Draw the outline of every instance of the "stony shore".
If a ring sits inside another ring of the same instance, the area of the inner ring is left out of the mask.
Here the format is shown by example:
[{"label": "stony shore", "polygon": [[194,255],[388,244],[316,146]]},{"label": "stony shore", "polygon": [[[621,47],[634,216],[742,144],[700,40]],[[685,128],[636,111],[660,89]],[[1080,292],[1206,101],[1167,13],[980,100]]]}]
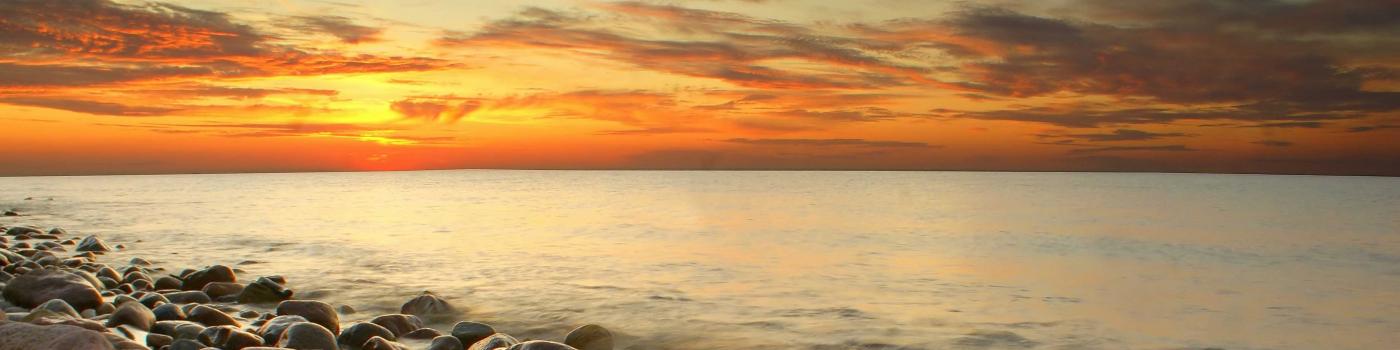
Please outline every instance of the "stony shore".
[{"label": "stony shore", "polygon": [[[520,339],[499,332],[489,324],[454,319],[464,314],[460,308],[428,291],[403,303],[400,313],[379,315],[364,322],[342,323],[341,316],[356,313],[351,305],[334,306],[321,301],[299,299],[282,276],[247,276],[240,269],[219,265],[190,268],[162,267],[140,257],[121,262],[104,261],[104,254],[125,247],[108,245],[101,237],[74,235],[60,228],[17,226],[0,228],[0,295],[0,350],[98,350],[102,349],[235,350],[297,349],[302,350],[495,350],[612,350],[613,334],[599,325],[583,325],[553,341]],[[433,329],[425,324],[452,324],[451,329]]]}]

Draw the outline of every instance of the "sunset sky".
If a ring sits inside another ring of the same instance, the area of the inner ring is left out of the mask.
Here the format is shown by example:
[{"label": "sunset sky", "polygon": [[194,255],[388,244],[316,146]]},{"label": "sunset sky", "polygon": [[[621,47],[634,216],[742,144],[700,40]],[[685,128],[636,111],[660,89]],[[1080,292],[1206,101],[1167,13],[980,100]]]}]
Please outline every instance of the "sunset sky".
[{"label": "sunset sky", "polygon": [[606,169],[841,169],[1155,171],[1400,175],[1400,3],[1390,0],[1316,1],[934,1],[910,0],[834,1],[762,0],[732,1],[212,1],[0,0],[0,130],[4,130],[0,175],[45,175],[490,168]]}]

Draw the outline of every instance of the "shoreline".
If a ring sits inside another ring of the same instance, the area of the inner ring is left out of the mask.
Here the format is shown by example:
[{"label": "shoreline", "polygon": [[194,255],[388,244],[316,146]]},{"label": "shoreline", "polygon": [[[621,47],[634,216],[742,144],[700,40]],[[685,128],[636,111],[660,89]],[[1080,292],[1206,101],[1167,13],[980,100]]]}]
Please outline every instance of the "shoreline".
[{"label": "shoreline", "polygon": [[[312,349],[389,350],[427,349],[432,350],[612,350],[613,334],[601,326],[586,323],[554,339],[515,338],[487,324],[465,319],[465,310],[427,290],[403,303],[398,313],[365,316],[350,305],[331,305],[314,297],[301,299],[281,275],[254,276],[240,268],[221,265],[190,267],[158,266],[146,258],[160,253],[139,253],[128,261],[111,261],[110,252],[130,253],[123,244],[111,245],[98,236],[69,233],[62,228],[27,225],[0,226],[0,285],[3,290],[0,307],[0,348],[21,350],[56,349],[108,349],[197,350],[211,348],[226,350]],[[345,317],[366,320],[350,322],[341,319]]]}]

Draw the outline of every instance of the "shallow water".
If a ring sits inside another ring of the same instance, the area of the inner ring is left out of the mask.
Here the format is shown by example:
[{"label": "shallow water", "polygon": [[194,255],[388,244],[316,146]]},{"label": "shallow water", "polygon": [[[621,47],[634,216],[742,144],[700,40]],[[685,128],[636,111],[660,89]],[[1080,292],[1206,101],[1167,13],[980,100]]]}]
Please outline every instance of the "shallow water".
[{"label": "shallow water", "polygon": [[0,178],[0,207],[16,207],[33,216],[0,219],[0,224],[36,223],[62,226],[77,234],[97,234],[130,248],[112,257],[142,256],[168,266],[237,265],[252,275],[284,274],[297,293],[360,308],[349,320],[390,312],[419,291],[430,290],[470,310],[463,318],[483,321],[525,338],[558,339],[573,325],[596,322],[618,332],[620,349],[1119,349],[1388,349],[1400,342],[1400,178],[1225,175],[932,172],[656,172],[471,170],[411,172]]}]

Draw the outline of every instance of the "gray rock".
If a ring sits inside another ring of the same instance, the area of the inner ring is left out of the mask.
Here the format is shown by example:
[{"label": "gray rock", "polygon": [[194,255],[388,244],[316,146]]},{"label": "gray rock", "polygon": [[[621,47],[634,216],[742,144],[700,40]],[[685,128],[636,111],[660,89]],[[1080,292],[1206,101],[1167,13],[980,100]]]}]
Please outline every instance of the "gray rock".
[{"label": "gray rock", "polygon": [[371,323],[356,323],[344,329],[337,338],[337,343],[345,347],[352,349],[359,349],[363,347],[368,340],[375,337],[379,337],[387,339],[396,339],[393,333],[381,326]]},{"label": "gray rock", "polygon": [[580,350],[612,350],[614,345],[612,332],[600,326],[593,324],[589,324],[579,327],[568,333],[565,338],[564,344],[571,346]]},{"label": "gray rock", "polygon": [[111,246],[107,245],[104,241],[94,235],[89,235],[81,240],[76,247],[76,251],[108,252],[113,250]]},{"label": "gray rock", "polygon": [[290,299],[293,295],[293,291],[287,289],[279,283],[272,279],[265,277],[260,277],[254,282],[248,285],[242,289],[238,297],[238,302],[243,304],[264,303],[275,303]]},{"label": "gray rock", "polygon": [[215,265],[205,269],[193,272],[184,277],[181,290],[202,290],[207,283],[217,282],[238,282],[235,273],[230,267],[222,265]]},{"label": "gray rock", "polygon": [[144,331],[150,331],[156,321],[155,316],[151,310],[141,303],[132,302],[128,302],[116,308],[116,309],[107,320],[105,324],[106,327],[115,327],[121,325],[128,325]]},{"label": "gray rock", "polygon": [[369,322],[382,326],[391,331],[394,335],[396,339],[409,332],[419,329],[423,327],[423,323],[421,319],[414,315],[396,314],[389,314],[376,317]]},{"label": "gray rock", "polygon": [[278,316],[266,321],[258,329],[256,333],[263,337],[265,344],[276,344],[284,331],[293,324],[300,323],[309,323],[309,321],[303,317],[294,315],[286,315],[284,316]]},{"label": "gray rock", "polygon": [[416,316],[431,318],[439,316],[449,316],[456,313],[455,308],[446,301],[429,292],[426,291],[402,305],[400,313],[405,314],[418,315]]},{"label": "gray rock", "polygon": [[475,343],[469,347],[469,350],[491,350],[499,348],[507,348],[520,343],[516,338],[502,333],[496,333]]},{"label": "gray rock", "polygon": [[339,320],[338,314],[334,310],[331,305],[323,302],[311,300],[288,300],[279,303],[276,309],[276,315],[280,316],[285,315],[295,315],[304,317],[309,321],[320,325],[335,333],[340,333]]},{"label": "gray rock", "polygon": [[462,344],[473,344],[492,335],[497,333],[495,329],[491,326],[483,323],[468,321],[463,321],[455,324],[452,328],[451,335],[459,339]]},{"label": "gray rock", "polygon": [[207,328],[198,335],[198,339],[201,343],[219,348],[225,350],[240,350],[247,347],[258,346],[263,345],[262,338],[250,333],[242,331],[234,326],[216,326]]},{"label": "gray rock", "polygon": [[187,313],[186,320],[193,321],[208,326],[228,326],[241,327],[241,325],[236,319],[217,309],[203,305],[195,305]]},{"label": "gray rock", "polygon": [[7,283],[2,293],[5,300],[19,306],[31,308],[52,299],[60,299],[78,309],[84,309],[95,308],[103,302],[101,295],[91,282],[79,275],[55,269],[40,269],[16,277]]},{"label": "gray rock", "polygon": [[335,335],[325,328],[317,324],[308,322],[294,323],[283,332],[276,344],[277,346],[287,348],[299,350],[337,350],[337,344]]},{"label": "gray rock", "polygon": [[443,335],[432,339],[427,350],[465,350],[463,343],[456,337],[448,335]]},{"label": "gray rock", "polygon": [[531,340],[514,345],[508,348],[508,350],[579,350],[566,344],[549,341],[537,340]]},{"label": "gray rock", "polygon": [[82,328],[64,325],[42,326],[24,323],[10,322],[2,322],[0,326],[0,350],[52,350],[56,349],[73,350],[114,350],[112,344],[99,332]]}]

